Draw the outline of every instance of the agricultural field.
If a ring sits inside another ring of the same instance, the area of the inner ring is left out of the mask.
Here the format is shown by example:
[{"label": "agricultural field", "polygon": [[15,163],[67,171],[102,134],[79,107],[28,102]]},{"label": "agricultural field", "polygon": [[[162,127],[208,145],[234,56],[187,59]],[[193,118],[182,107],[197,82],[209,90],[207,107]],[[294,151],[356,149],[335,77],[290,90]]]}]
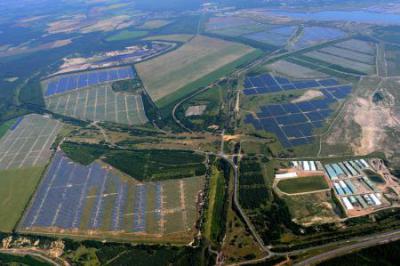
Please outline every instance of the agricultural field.
[{"label": "agricultural field", "polygon": [[46,105],[47,109],[55,113],[87,121],[105,121],[128,125],[140,125],[145,124],[148,120],[146,116],[141,95],[128,93],[118,93],[113,90],[111,84],[102,84],[83,89],[75,90],[65,94],[51,96],[45,98]]},{"label": "agricultural field", "polygon": [[44,170],[44,166],[39,166],[35,167],[27,167],[20,169],[0,170],[0,198],[2,199],[0,203],[0,232],[11,232],[16,227],[17,223],[22,216],[26,206],[29,202],[30,198],[33,194],[40,179]]},{"label": "agricultural field", "polygon": [[147,30],[151,30],[160,28],[165,26],[171,23],[172,22],[168,20],[156,19],[154,20],[147,20],[144,24],[139,26],[138,28]]},{"label": "agricultural field", "polygon": [[148,61],[140,63],[136,66],[139,75],[144,84],[146,90],[159,107],[163,107],[177,99],[193,91],[199,87],[190,86],[190,84],[221,70],[236,62],[255,51],[255,49],[239,44],[207,37],[203,36],[198,36],[176,50]]},{"label": "agricultural field", "polygon": [[201,176],[177,180],[141,183],[123,175],[108,166],[98,162],[94,162],[87,166],[75,163],[65,156],[64,152],[58,151],[47,171],[19,227],[19,231],[26,232],[61,234],[99,238],[104,239],[110,238],[129,239],[151,239],[162,241],[164,237],[168,236],[168,242],[181,242],[190,241],[198,215],[197,201],[199,192],[203,189],[204,180]]},{"label": "agricultural field", "polygon": [[141,30],[135,31],[123,30],[125,31],[122,31],[113,35],[112,35],[106,39],[106,41],[111,42],[116,41],[120,41],[129,40],[138,39],[147,35],[148,33],[148,31]]},{"label": "agricultural field", "polygon": [[315,191],[329,189],[329,187],[324,177],[322,176],[310,176],[308,177],[303,177],[280,180],[277,184],[277,188],[284,193],[290,194],[307,193]]},{"label": "agricultural field", "polygon": [[51,152],[50,148],[62,126],[61,122],[39,115],[34,114],[20,118],[0,140],[0,169],[6,170],[38,166],[42,166],[47,163],[51,156]]}]

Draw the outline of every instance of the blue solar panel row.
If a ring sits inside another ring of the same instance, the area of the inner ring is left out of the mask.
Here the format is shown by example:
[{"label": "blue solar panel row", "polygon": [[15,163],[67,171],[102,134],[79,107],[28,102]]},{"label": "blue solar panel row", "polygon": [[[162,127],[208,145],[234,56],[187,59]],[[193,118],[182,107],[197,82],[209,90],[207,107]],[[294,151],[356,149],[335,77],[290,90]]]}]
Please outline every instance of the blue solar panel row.
[{"label": "blue solar panel row", "polygon": [[351,86],[340,86],[342,87],[328,88],[321,90],[325,96],[323,99],[318,99],[306,101],[298,103],[294,103],[272,104],[260,107],[260,113],[257,113],[256,117],[250,114],[245,117],[244,122],[247,124],[252,124],[256,130],[264,130],[275,134],[278,139],[285,148],[301,145],[310,144],[314,141],[314,130],[323,127],[324,123],[334,111],[330,108],[331,104],[337,102],[338,100],[347,96],[351,93]]},{"label": "blue solar panel row", "polygon": [[111,81],[135,78],[135,73],[131,67],[122,67],[124,68],[111,69],[94,71],[90,72],[80,73],[73,74],[66,77],[60,77],[53,80],[48,83],[47,88],[45,95],[46,97],[49,96],[64,93],[73,90],[84,88],[90,86],[96,85]]},{"label": "blue solar panel row", "polygon": [[13,125],[11,126],[10,130],[13,131],[15,130],[22,121],[23,119],[23,117],[19,117]]},{"label": "blue solar panel row", "polygon": [[291,90],[300,90],[304,89],[326,87],[339,85],[338,81],[332,78],[328,79],[316,80],[303,80],[291,81],[286,78],[278,76],[274,76],[270,74],[262,74],[255,76],[249,76],[245,78],[244,84],[244,88],[243,93],[246,95],[252,95],[259,94],[272,93]]},{"label": "blue solar panel row", "polygon": [[137,186],[136,186],[134,214],[133,217],[133,231],[136,232],[143,232],[145,231],[146,219],[146,187],[143,185],[139,185]]},{"label": "blue solar panel row", "polygon": [[[82,227],[94,230],[104,227],[103,222],[104,222],[106,199],[112,196],[112,217],[111,222],[108,226],[113,231],[124,230],[124,220],[128,195],[129,184],[123,181],[117,176],[102,167],[100,164],[94,163],[88,166],[84,166],[73,162],[61,152],[57,152],[54,157],[36,193],[32,204],[26,213],[23,219],[22,226],[26,228],[39,227],[55,227],[63,229],[78,229]],[[141,232],[145,231],[146,223],[147,193],[145,185],[136,185],[134,209],[130,210],[133,214],[133,225],[129,223],[130,231]],[[157,182],[156,189],[155,202],[156,204],[154,212],[155,217],[159,220],[162,206],[162,193],[161,184]],[[82,219],[84,211],[89,205],[92,208],[86,210],[90,212],[90,216],[86,224],[82,224]],[[117,193],[109,193],[108,188],[115,188]],[[88,205],[88,198],[92,198],[94,204]],[[96,193],[92,194],[94,190]]]}]

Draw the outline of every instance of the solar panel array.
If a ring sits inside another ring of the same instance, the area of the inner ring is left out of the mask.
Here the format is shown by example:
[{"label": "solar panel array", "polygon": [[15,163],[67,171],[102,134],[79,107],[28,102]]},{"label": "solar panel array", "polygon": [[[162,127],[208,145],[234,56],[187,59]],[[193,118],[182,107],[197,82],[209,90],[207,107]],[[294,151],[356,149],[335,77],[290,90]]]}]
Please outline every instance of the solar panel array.
[{"label": "solar panel array", "polygon": [[20,117],[16,122],[4,136],[0,140],[0,169],[15,169],[35,166],[46,165],[51,157],[51,147],[58,133],[62,127],[62,124],[56,120],[51,119],[47,117],[35,114]]},{"label": "solar panel array", "polygon": [[245,117],[245,123],[252,124],[258,130],[264,130],[275,134],[283,146],[287,148],[300,145],[311,144],[314,140],[314,130],[322,127],[329,117],[334,111],[329,107],[334,103],[344,98],[351,93],[351,86],[340,86],[321,89],[321,91],[324,95],[324,99],[317,99],[296,103],[270,104],[261,107],[261,111],[255,117],[250,114]]},{"label": "solar panel array", "polygon": [[253,95],[270,93],[274,93],[293,90],[299,90],[315,88],[324,88],[332,86],[335,86],[339,84],[337,80],[331,78],[327,79],[315,80],[303,80],[291,81],[286,78],[278,76],[274,76],[270,74],[262,74],[257,76],[250,76],[245,78],[244,85],[245,89],[242,91],[246,95]]},{"label": "solar panel array", "polygon": [[[181,220],[183,215],[196,216],[196,209],[190,210],[191,206],[196,206],[196,193],[187,196],[187,209],[181,209],[177,208],[171,209],[164,205],[163,200],[168,200],[169,194],[164,192],[164,186],[171,186],[175,188],[172,194],[183,193],[177,188],[180,180],[173,180],[154,183],[153,182],[145,183],[128,182],[96,162],[86,166],[72,162],[62,151],[57,151],[35,195],[30,207],[25,214],[20,227],[24,230],[33,230],[37,228],[53,230],[54,228],[74,232],[81,230],[120,232],[154,234],[164,234],[163,226],[172,227],[168,224],[175,224],[176,221],[169,219],[169,215],[173,215]],[[180,227],[173,227],[175,231],[169,231],[164,233],[185,232],[187,227],[191,228],[193,224],[185,224]],[[189,186],[194,182],[199,185],[199,177],[184,179],[184,187]]]},{"label": "solar panel array", "polygon": [[122,67],[110,69],[93,71],[73,74],[66,76],[61,76],[53,79],[48,83],[47,88],[45,95],[47,97],[52,95],[61,94],[66,92],[75,90],[103,83],[117,80],[130,79],[134,78],[136,75],[131,67]]}]

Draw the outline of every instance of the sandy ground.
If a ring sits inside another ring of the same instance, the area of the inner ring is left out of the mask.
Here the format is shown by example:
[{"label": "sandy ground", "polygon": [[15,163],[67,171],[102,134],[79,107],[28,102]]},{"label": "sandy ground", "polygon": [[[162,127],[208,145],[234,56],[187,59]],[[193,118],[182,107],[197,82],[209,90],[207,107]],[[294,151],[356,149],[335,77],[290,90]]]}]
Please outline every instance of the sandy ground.
[{"label": "sandy ground", "polygon": [[192,116],[198,116],[203,114],[206,109],[207,106],[205,105],[199,105],[195,106],[192,106],[188,107],[185,113],[186,118],[187,117]]},{"label": "sandy ground", "polygon": [[365,99],[357,98],[353,106],[354,110],[354,121],[361,126],[362,133],[361,136],[360,146],[353,146],[354,149],[357,154],[365,154],[370,153],[374,151],[382,149],[382,144],[386,136],[386,131],[385,127],[394,127],[396,124],[390,114],[390,108],[376,108],[373,103]]},{"label": "sandy ground", "polygon": [[308,101],[319,97],[323,97],[324,96],[322,92],[318,90],[307,90],[303,95],[296,99],[291,102],[293,103],[297,103],[305,101]]},{"label": "sandy ground", "polygon": [[329,145],[333,145],[347,143],[355,154],[359,155],[363,155],[378,151],[384,151],[389,157],[396,152],[396,145],[390,144],[391,140],[388,132],[388,128],[394,129],[398,126],[396,114],[393,116],[392,107],[387,107],[377,106],[369,99],[358,97],[348,104],[344,114],[344,119],[340,121],[340,126],[336,125],[326,141]]}]

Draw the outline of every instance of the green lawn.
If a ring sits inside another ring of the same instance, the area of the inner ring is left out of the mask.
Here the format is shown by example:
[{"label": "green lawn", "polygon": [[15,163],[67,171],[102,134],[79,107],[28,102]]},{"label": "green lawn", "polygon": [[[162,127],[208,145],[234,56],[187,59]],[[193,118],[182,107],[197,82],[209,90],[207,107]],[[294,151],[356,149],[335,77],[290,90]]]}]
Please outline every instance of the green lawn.
[{"label": "green lawn", "polygon": [[290,194],[308,192],[320,190],[324,189],[328,189],[329,187],[325,180],[326,179],[322,176],[313,176],[309,177],[302,177],[290,179],[282,180],[277,184],[278,188],[283,192]]},{"label": "green lawn", "polygon": [[0,231],[5,232],[11,232],[22,215],[27,204],[35,190],[43,171],[43,167],[35,167],[33,168],[19,169],[5,170],[0,172],[0,199],[1,197],[0,206]]},{"label": "green lawn", "polygon": [[105,39],[109,42],[117,41],[121,41],[125,40],[136,39],[147,35],[148,33],[148,31],[135,31],[125,30],[111,36]]}]

